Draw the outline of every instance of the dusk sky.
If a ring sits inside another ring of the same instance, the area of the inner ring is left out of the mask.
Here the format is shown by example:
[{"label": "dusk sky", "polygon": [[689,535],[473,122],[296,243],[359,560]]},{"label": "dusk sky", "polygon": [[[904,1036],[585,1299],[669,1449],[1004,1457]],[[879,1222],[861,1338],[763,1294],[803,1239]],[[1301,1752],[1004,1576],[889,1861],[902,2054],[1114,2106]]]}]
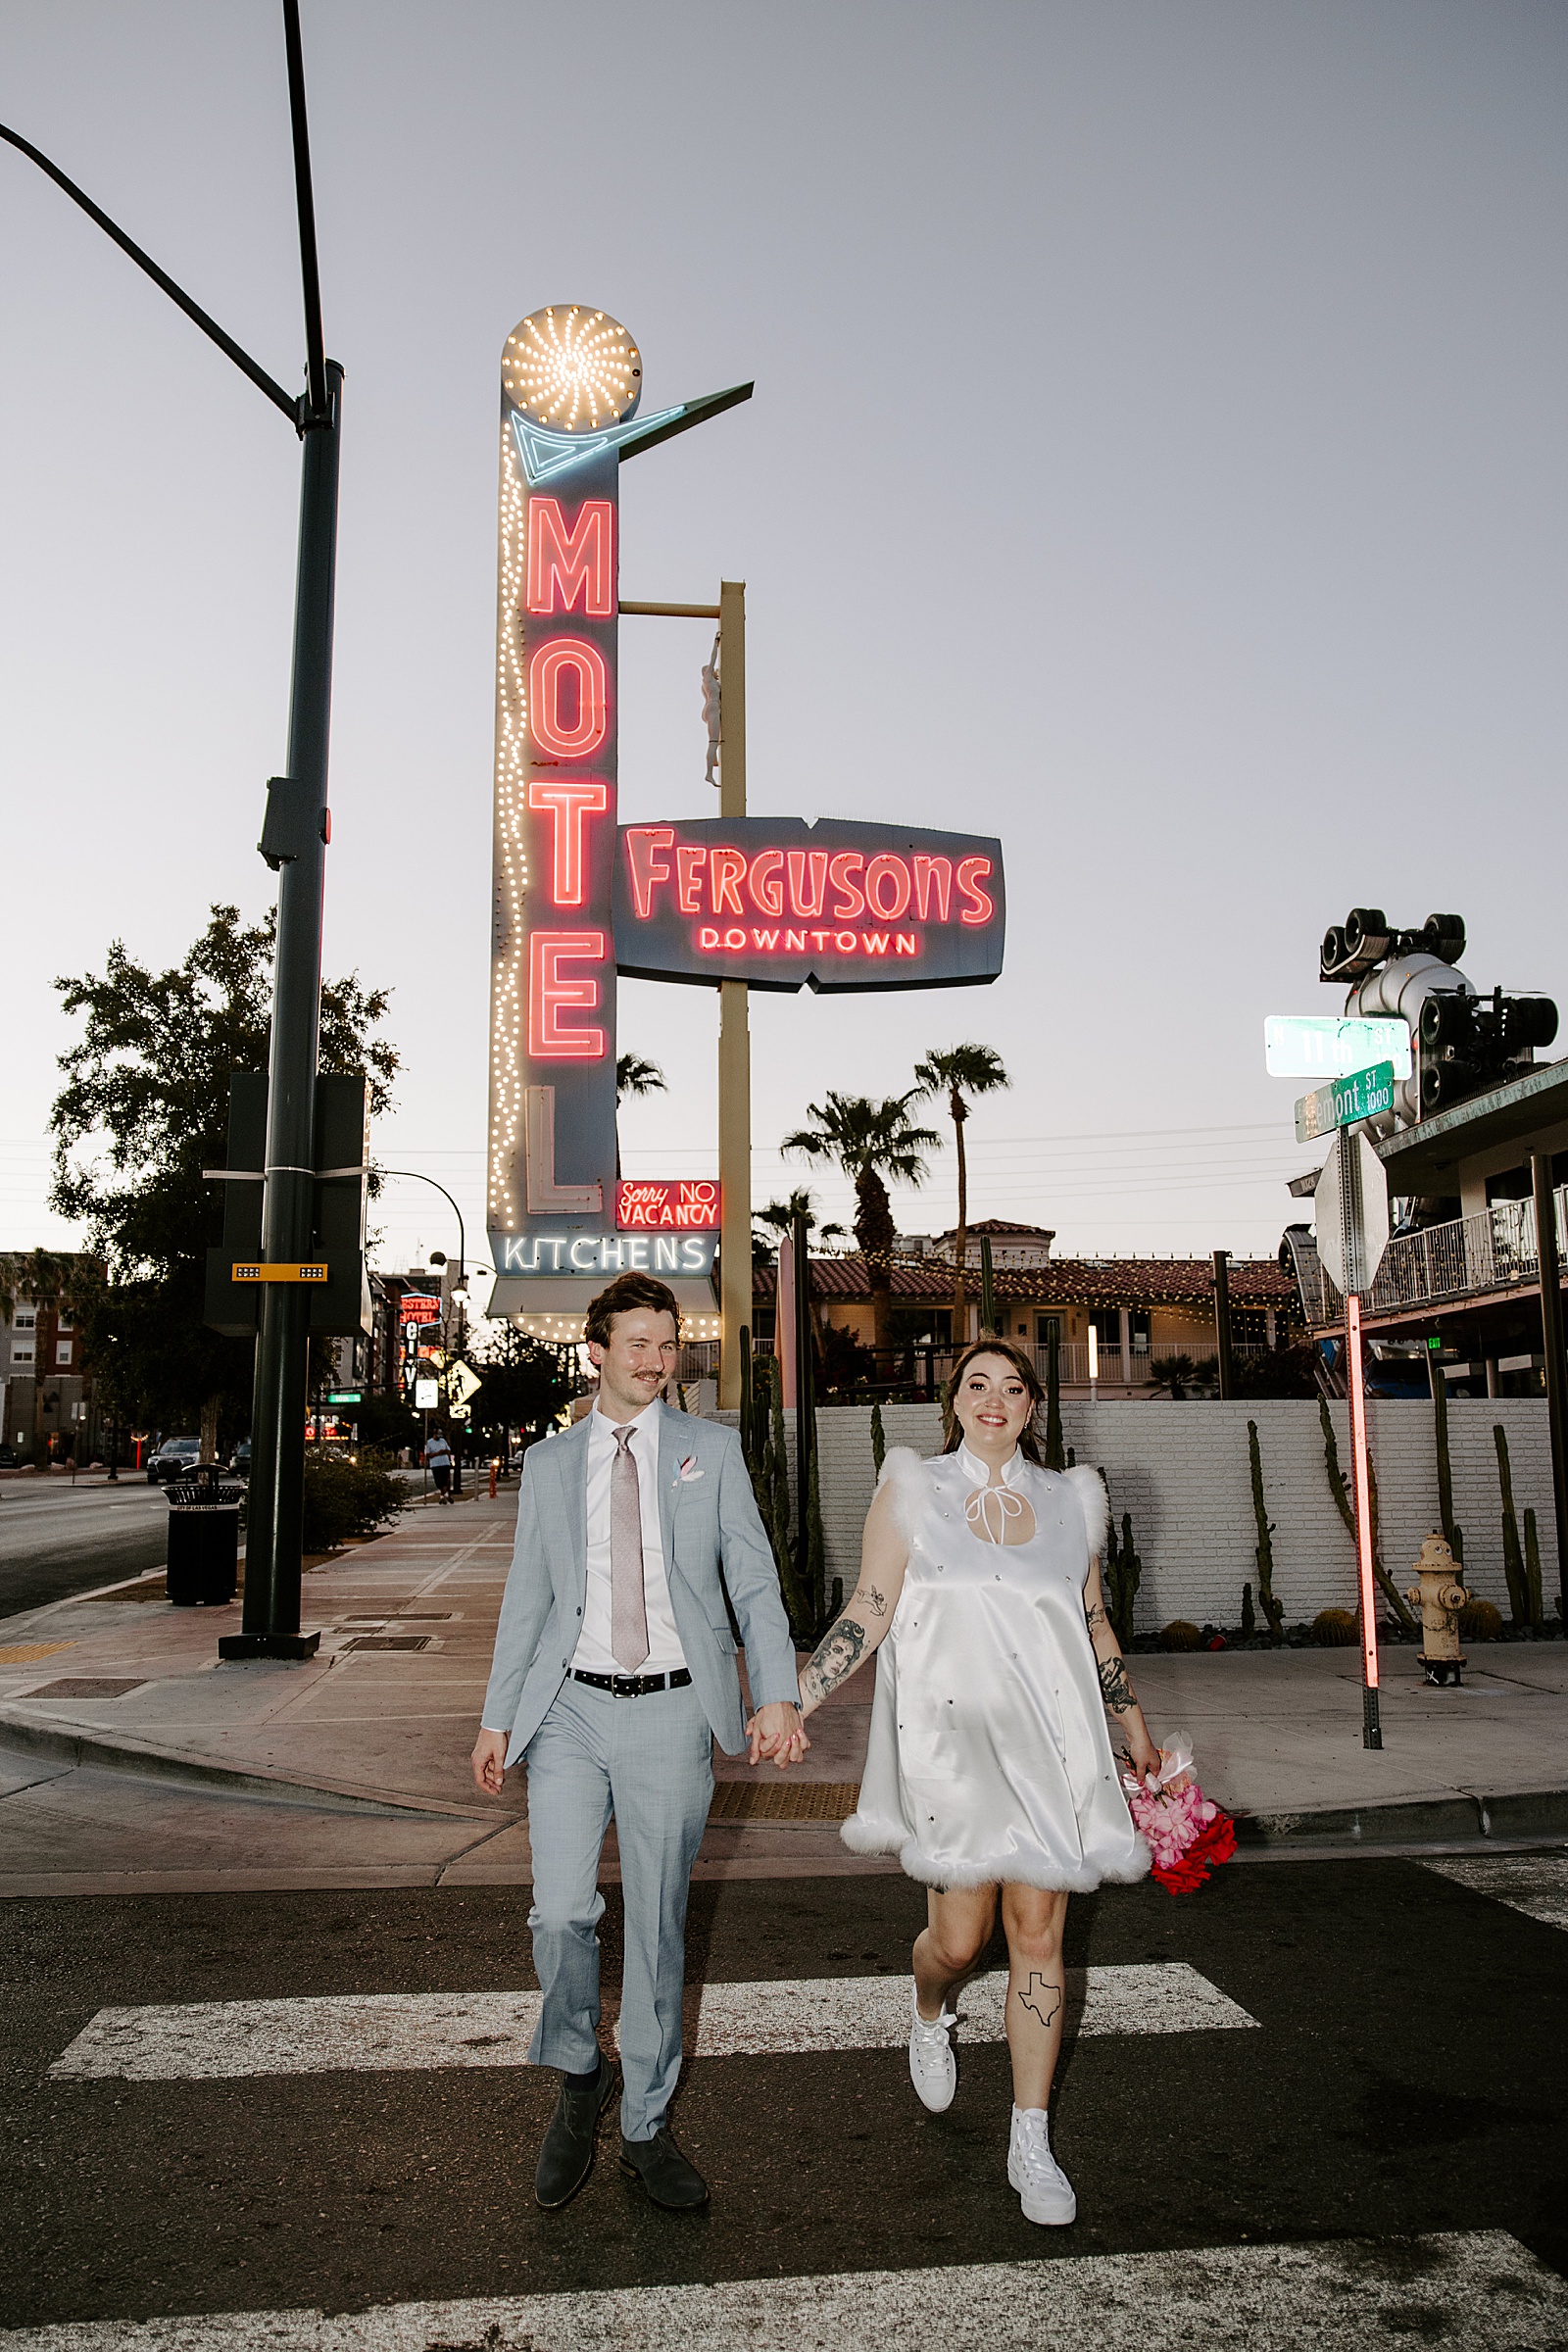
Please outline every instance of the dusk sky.
[{"label": "dusk sky", "polygon": [[[306,0],[304,18],[328,349],[347,368],[325,965],[390,987],[403,1073],[376,1153],[449,1184],[480,1240],[486,1087],[499,351],[518,318],[552,300],[611,311],[643,347],[649,410],[756,377],[754,401],[625,469],[621,594],[709,601],[722,576],[748,581],[751,808],[999,832],[1008,863],[1007,965],[992,989],[867,998],[753,998],[755,1200],[806,1181],[848,1222],[848,1186],[781,1161],[776,1146],[825,1089],[899,1092],[927,1046],[988,1040],[1014,1081],[971,1122],[971,1212],[1052,1225],[1059,1253],[1273,1253],[1294,1203],[1293,1086],[1263,1073],[1264,1014],[1339,1009],[1316,976],[1318,938],[1354,904],[1465,915],[1472,981],[1568,996],[1563,871],[1568,11],[1541,0],[1053,0],[546,8],[510,0]],[[0,1248],[75,1239],[46,1208],[55,1058],[72,1039],[52,980],[102,966],[112,938],[155,963],[178,960],[217,901],[260,914],[273,884],[256,852],[266,777],[283,767],[300,452],[286,421],[33,167],[0,147],[5,330],[0,744],[5,779]],[[304,359],[280,13],[270,0],[12,4],[3,7],[3,121],[41,146],[291,389]],[[621,627],[621,818],[712,815],[697,680],[710,625],[629,618]],[[662,1063],[670,1089],[623,1117],[628,1173],[714,1174],[716,996],[623,984],[619,1042]],[[381,1205],[384,1265],[454,1244],[443,1204],[409,1184]],[[952,1224],[953,1160],[894,1203],[905,1231]]]}]

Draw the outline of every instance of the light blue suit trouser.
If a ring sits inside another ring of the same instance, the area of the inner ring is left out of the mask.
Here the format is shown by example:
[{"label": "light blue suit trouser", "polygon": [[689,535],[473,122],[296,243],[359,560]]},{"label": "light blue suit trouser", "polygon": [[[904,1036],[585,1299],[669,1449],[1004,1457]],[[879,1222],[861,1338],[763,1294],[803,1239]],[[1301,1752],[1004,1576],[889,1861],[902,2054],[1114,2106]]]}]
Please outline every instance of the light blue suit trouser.
[{"label": "light blue suit trouser", "polygon": [[605,1907],[597,1883],[603,1841],[611,1817],[615,1819],[625,1920],[619,2044],[623,2074],[621,2128],[628,2139],[647,2139],[662,2126],[680,2070],[687,1893],[712,1795],[711,1730],[693,1687],[620,1699],[567,1679],[525,1751],[534,1895],[528,1921],[544,2002],[528,2059],[537,2064],[582,2074],[597,2064],[601,2004],[598,1925]]}]

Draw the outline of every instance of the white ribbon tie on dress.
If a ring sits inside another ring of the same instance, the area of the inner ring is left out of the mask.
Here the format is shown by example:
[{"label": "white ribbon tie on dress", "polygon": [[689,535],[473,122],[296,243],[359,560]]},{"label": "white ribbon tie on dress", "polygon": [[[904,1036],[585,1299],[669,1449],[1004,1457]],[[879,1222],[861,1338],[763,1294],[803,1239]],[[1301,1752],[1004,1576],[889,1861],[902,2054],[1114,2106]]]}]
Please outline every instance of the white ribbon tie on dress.
[{"label": "white ribbon tie on dress", "polygon": [[627,1674],[635,1674],[649,1656],[639,1474],[630,1446],[632,1423],[612,1429],[617,1450],[612,1469],[611,1525],[611,1648],[618,1666]]}]

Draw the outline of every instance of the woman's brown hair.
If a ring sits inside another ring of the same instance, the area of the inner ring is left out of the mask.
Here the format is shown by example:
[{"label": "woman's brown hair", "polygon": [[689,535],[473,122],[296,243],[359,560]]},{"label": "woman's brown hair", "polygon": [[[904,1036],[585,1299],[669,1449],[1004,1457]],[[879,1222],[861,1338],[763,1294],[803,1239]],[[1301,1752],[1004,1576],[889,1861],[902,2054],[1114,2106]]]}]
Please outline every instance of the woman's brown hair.
[{"label": "woman's brown hair", "polygon": [[1039,1468],[1047,1467],[1034,1427],[1034,1412],[1044,1400],[1044,1391],[1030,1356],[1004,1340],[983,1336],[968,1346],[956,1362],[943,1395],[944,1436],[943,1453],[956,1451],[964,1437],[954,1407],[963,1378],[976,1357],[996,1356],[1007,1362],[1024,1384],[1031,1400],[1031,1415],[1020,1434],[1018,1446],[1027,1460]]}]

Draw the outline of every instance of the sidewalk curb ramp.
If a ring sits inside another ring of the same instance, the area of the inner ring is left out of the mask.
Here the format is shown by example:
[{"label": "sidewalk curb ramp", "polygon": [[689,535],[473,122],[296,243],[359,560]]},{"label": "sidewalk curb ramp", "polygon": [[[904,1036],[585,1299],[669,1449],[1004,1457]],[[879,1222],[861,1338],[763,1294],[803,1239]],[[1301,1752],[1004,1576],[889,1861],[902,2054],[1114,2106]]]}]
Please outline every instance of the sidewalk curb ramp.
[{"label": "sidewalk curb ramp", "polygon": [[418,1798],[372,1795],[331,1781],[309,1781],[256,1767],[239,1768],[168,1750],[122,1737],[110,1737],[84,1727],[22,1718],[0,1710],[0,1750],[47,1758],[74,1767],[110,1770],[222,1792],[292,1805],[395,1818],[480,1821],[497,1826],[497,1811],[443,1804]]},{"label": "sidewalk curb ramp", "polygon": [[1335,1847],[1348,1853],[1363,1847],[1568,1836],[1568,1788],[1494,1794],[1476,1793],[1350,1807],[1235,1815],[1238,1848],[1301,1844]]}]

